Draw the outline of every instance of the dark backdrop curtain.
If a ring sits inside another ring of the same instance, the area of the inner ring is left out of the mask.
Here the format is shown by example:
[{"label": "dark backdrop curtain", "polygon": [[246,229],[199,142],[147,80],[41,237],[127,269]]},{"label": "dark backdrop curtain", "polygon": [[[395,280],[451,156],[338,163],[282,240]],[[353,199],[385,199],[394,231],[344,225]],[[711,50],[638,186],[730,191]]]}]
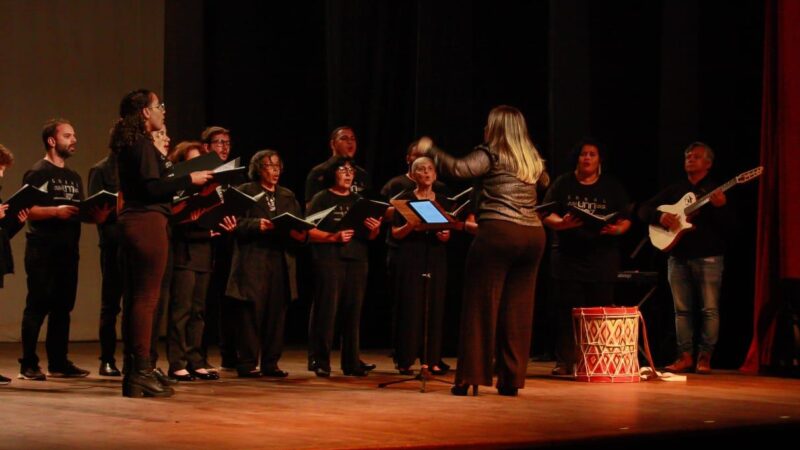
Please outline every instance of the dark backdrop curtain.
[{"label": "dark backdrop curtain", "polygon": [[790,328],[786,325],[790,320],[792,301],[797,307],[796,284],[800,277],[800,211],[797,207],[797,200],[800,196],[800,179],[797,175],[800,171],[800,27],[800,2],[788,0],[768,0],[766,4],[765,24],[763,97],[761,143],[761,163],[765,168],[759,191],[759,202],[755,283],[754,333],[750,348],[742,370],[749,372],[771,371],[788,365],[796,349],[791,348]]},{"label": "dark backdrop curtain", "polygon": [[[301,196],[307,171],[329,155],[328,132],[344,122],[354,127],[359,139],[358,162],[370,171],[377,186],[405,170],[404,153],[409,141],[425,133],[453,154],[464,154],[481,140],[488,109],[502,103],[518,106],[527,118],[531,134],[554,175],[570,169],[567,156],[573,144],[586,135],[594,135],[607,145],[612,157],[605,169],[619,177],[637,203],[651,196],[666,184],[682,176],[682,149],[699,138],[718,150],[714,177],[722,181],[757,164],[762,70],[763,5],[760,0],[721,3],[690,0],[653,0],[426,1],[314,0],[285,3],[206,0],[201,3],[181,0],[168,7],[167,29],[170,40],[165,87],[170,134],[179,138],[196,136],[205,125],[218,124],[233,129],[234,154],[246,160],[257,150],[268,147],[281,151],[286,167],[281,182]],[[740,212],[740,230],[726,259],[721,340],[714,365],[739,367],[751,338],[756,189],[752,186],[730,192]],[[362,334],[364,346],[389,346],[389,309],[382,280],[383,245],[374,245]],[[455,347],[461,294],[461,264],[468,237],[459,236],[452,245],[446,346]],[[671,297],[665,284],[646,306],[652,309],[648,324],[669,359],[674,348]],[[292,305],[287,330],[289,341],[304,342],[309,295],[301,291],[301,301]],[[647,247],[627,268],[664,270],[664,258]],[[546,341],[548,318],[538,307],[547,306],[548,296],[539,290],[534,345]],[[628,255],[644,234],[642,226],[627,235],[623,251]],[[619,293],[618,303],[636,303],[643,293]],[[540,279],[546,285],[549,272],[544,265]]]}]

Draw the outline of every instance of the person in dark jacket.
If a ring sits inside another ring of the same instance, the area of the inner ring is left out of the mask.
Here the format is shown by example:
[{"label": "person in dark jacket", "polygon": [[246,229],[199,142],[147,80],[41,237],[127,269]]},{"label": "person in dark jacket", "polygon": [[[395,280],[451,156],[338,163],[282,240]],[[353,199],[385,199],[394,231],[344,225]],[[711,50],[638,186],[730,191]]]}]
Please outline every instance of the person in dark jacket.
[{"label": "person in dark jacket", "polygon": [[[6,230],[3,229],[2,222],[0,222],[0,288],[3,288],[3,279],[5,275],[14,272],[13,256],[11,252],[10,240]],[[14,160],[13,155],[7,148],[0,144],[0,181],[3,177],[6,169],[12,165]],[[0,199],[0,220],[5,222],[8,205],[2,203],[2,199]],[[29,211],[26,209],[19,212],[17,219],[19,224],[23,224],[27,219]],[[0,374],[0,385],[10,384],[11,379]]]},{"label": "person in dark jacket", "polygon": [[[99,375],[104,376],[121,376],[120,372],[116,365],[115,353],[117,338],[116,327],[117,317],[121,311],[122,283],[122,275],[119,260],[120,237],[117,222],[116,211],[112,211],[104,223],[97,225],[99,238],[101,277],[101,305],[99,327],[99,339],[101,349]],[[90,169],[88,179],[88,195],[92,196],[104,190],[113,193],[117,193],[119,189],[116,156],[111,152],[107,157],[98,162]]]},{"label": "person in dark jacket", "polygon": [[468,253],[466,263],[456,384],[451,391],[454,395],[466,395],[470,384],[475,395],[479,384],[491,386],[493,374],[497,374],[497,389],[499,394],[513,396],[524,386],[531,339],[536,279],[546,239],[542,224],[534,208],[537,203],[537,184],[547,184],[548,178],[544,169],[544,163],[529,137],[524,117],[518,109],[503,105],[490,110],[484,134],[485,145],[480,146],[463,158],[455,158],[434,147],[430,138],[422,137],[417,146],[434,160],[440,174],[462,179],[477,179],[477,198],[475,210],[479,226]]},{"label": "person in dark jacket", "polygon": [[[196,210],[187,223],[172,223],[172,241],[173,259],[168,306],[167,354],[169,361],[169,375],[180,381],[191,381],[195,379],[210,380],[220,379],[218,373],[210,369],[203,348],[203,334],[205,323],[206,297],[213,264],[211,238],[218,233],[198,225],[190,219],[196,219],[200,212]],[[202,142],[184,141],[177,145],[170,159],[175,163],[191,160],[205,153]]]},{"label": "person in dark jacket", "polygon": [[283,349],[284,325],[287,308],[291,300],[297,298],[296,269],[294,252],[299,244],[307,241],[307,232],[276,228],[271,220],[285,212],[301,218],[300,205],[292,191],[278,184],[283,168],[282,160],[276,151],[267,149],[258,152],[250,159],[249,176],[253,181],[237,187],[240,191],[253,197],[264,195],[247,212],[236,220],[233,260],[226,290],[227,301],[231,302],[237,318],[238,328],[237,350],[239,357],[237,372],[240,377],[257,377],[262,376],[283,378],[289,375],[278,366]]}]

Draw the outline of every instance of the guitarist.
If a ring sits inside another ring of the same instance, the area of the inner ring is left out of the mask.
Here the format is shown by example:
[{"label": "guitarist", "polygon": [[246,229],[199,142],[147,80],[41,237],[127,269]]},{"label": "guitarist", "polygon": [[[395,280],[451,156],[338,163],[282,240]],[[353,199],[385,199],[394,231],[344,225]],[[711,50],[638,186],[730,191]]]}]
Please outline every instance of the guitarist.
[{"label": "guitarist", "polygon": [[[646,223],[674,229],[678,226],[679,219],[677,215],[658,211],[659,205],[677,203],[687,192],[692,192],[699,198],[710,193],[710,207],[699,209],[697,214],[689,218],[694,227],[671,249],[668,261],[668,279],[673,296],[678,356],[675,362],[667,366],[667,370],[677,373],[694,371],[699,374],[707,374],[711,372],[710,359],[718,339],[719,323],[719,296],[724,265],[723,255],[725,250],[724,232],[730,213],[725,194],[720,191],[714,191],[719,185],[708,177],[714,158],[714,152],[709,146],[701,142],[693,142],[684,152],[684,167],[687,177],[666,188],[639,208],[639,217]],[[694,298],[695,292],[699,292],[702,300],[702,330],[695,366],[693,335],[694,330],[693,321]]]}]

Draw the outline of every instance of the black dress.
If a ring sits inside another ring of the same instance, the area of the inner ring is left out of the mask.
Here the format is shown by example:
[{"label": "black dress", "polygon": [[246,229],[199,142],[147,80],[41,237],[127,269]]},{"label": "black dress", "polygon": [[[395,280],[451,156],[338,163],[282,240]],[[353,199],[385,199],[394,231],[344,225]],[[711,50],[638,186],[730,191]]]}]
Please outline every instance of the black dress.
[{"label": "black dress", "polygon": [[[396,240],[396,263],[393,284],[397,301],[397,316],[396,357],[398,367],[405,368],[410,367],[418,357],[422,364],[435,365],[441,358],[442,336],[442,326],[447,277],[447,257],[446,244],[438,239],[435,231],[413,231],[402,239]],[[436,193],[436,200],[445,210],[449,210],[451,205],[445,196]],[[427,356],[424,351],[426,296],[428,301]],[[394,215],[394,226],[402,226],[407,222],[399,213]],[[418,200],[413,191],[397,197],[401,200]],[[423,274],[431,274],[428,279]]]}]

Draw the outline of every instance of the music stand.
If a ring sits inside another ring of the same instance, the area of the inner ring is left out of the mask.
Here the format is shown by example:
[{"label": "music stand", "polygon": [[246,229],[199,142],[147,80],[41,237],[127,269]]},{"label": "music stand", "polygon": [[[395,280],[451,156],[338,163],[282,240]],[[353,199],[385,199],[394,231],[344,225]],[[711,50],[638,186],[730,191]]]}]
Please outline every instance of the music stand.
[{"label": "music stand", "polygon": [[[391,200],[392,206],[414,227],[415,231],[436,231],[460,228],[462,224],[447,213],[435,201],[425,200],[416,201],[402,200]],[[446,384],[453,384],[449,381],[433,377],[430,373],[427,362],[428,354],[429,296],[429,282],[431,275],[429,265],[429,244],[426,239],[424,247],[424,267],[421,276],[423,280],[423,347],[420,370],[417,376],[378,384],[379,388],[411,381],[421,381],[420,392],[425,393],[427,382],[434,381]]]}]

